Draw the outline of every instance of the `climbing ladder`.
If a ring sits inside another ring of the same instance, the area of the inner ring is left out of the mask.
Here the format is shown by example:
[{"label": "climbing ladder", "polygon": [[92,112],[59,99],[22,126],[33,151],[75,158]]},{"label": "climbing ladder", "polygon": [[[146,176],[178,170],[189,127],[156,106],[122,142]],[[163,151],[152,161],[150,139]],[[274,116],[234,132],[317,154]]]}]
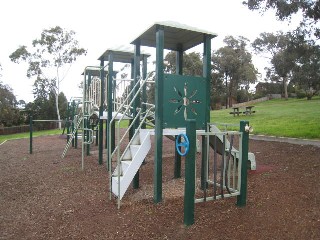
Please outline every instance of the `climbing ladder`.
[{"label": "climbing ladder", "polygon": [[81,115],[78,119],[78,120],[76,124],[70,137],[68,142],[67,143],[61,156],[61,158],[64,158],[69,148],[72,143],[73,139],[74,139],[77,132],[83,119],[83,118]]}]

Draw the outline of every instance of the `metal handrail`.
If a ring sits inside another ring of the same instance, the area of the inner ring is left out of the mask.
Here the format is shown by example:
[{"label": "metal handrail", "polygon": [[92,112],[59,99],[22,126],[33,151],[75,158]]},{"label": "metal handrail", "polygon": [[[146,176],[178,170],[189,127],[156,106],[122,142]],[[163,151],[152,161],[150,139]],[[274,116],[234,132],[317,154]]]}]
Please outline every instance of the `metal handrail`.
[{"label": "metal handrail", "polygon": [[[108,134],[108,159],[109,177],[110,185],[109,183],[110,191],[110,200],[112,196],[112,158],[117,151],[118,181],[118,193],[120,196],[120,175],[121,171],[120,166],[121,159],[123,159],[125,151],[127,151],[128,147],[133,139],[134,139],[138,131],[136,131],[133,136],[122,155],[120,157],[120,147],[124,138],[128,133],[131,128],[138,118],[140,119],[141,111],[143,111],[139,108],[137,109],[138,111],[135,117],[130,125],[121,139],[120,138],[120,124],[124,117],[125,116],[129,116],[128,111],[131,109],[134,102],[139,95],[141,90],[148,81],[147,80],[152,73],[151,71],[145,79],[140,78],[130,91],[127,96],[120,105],[114,115],[109,124]],[[112,153],[111,150],[111,131],[112,125],[116,119],[120,112],[123,114],[119,120],[118,123],[117,139],[118,139],[117,145]],[[146,118],[147,114],[140,123],[137,129],[138,130],[140,129],[142,125]],[[124,107],[126,111],[122,112],[121,111]],[[130,104],[125,104],[129,102],[130,98],[131,98]],[[137,85],[139,87],[136,91]],[[151,107],[148,112],[149,114]],[[120,201],[120,198],[117,199]]]}]

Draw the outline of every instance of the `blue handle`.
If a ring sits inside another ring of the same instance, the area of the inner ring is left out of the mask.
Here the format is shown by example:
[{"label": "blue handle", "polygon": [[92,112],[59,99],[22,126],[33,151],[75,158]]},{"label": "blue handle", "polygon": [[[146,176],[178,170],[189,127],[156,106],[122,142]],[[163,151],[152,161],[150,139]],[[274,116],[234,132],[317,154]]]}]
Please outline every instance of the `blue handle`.
[{"label": "blue handle", "polygon": [[[176,139],[176,149],[179,154],[179,155],[184,156],[188,153],[189,149],[189,147],[190,143],[188,138],[186,134],[179,134],[177,138]],[[179,142],[179,138],[183,138],[184,140],[183,142]],[[180,149],[180,147],[185,149],[183,153]]]}]

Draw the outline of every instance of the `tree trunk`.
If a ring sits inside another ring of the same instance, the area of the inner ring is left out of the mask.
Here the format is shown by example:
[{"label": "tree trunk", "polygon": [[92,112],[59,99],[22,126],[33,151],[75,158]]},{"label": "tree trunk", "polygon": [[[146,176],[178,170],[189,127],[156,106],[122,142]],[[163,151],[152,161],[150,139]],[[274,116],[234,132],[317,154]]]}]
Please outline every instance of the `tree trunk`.
[{"label": "tree trunk", "polygon": [[288,99],[288,90],[287,77],[283,77],[283,82],[284,92],[284,96],[287,101]]},{"label": "tree trunk", "polygon": [[59,122],[58,121],[59,130],[61,130],[61,123],[60,118],[59,105],[58,98],[59,96],[56,92],[55,95],[56,109],[57,115]]}]

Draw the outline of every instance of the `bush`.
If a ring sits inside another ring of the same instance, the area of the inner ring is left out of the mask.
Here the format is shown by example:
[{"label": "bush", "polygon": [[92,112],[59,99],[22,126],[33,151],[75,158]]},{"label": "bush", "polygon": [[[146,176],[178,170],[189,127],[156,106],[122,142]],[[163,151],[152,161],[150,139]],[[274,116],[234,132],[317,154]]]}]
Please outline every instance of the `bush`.
[{"label": "bush", "polygon": [[306,97],[306,92],[305,91],[300,89],[301,90],[297,90],[296,93],[296,95],[298,99],[301,99]]}]

